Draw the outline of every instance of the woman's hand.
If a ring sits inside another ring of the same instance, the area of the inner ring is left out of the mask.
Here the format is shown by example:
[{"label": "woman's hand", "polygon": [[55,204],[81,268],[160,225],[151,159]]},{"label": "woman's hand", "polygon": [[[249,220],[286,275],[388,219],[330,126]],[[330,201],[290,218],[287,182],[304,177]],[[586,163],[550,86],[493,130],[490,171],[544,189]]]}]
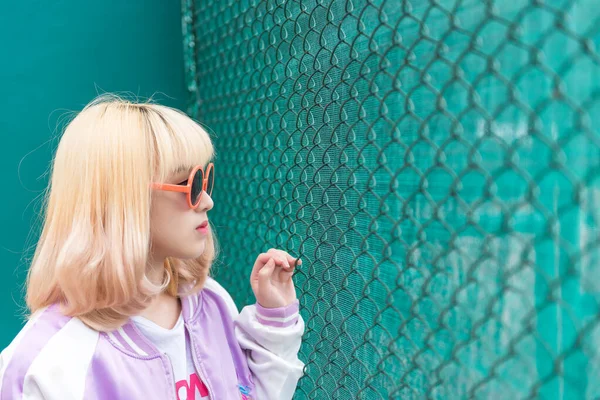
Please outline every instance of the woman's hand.
[{"label": "woman's hand", "polygon": [[[251,286],[258,303],[263,307],[268,308],[275,308],[287,306],[296,300],[296,292],[292,277],[294,271],[296,259],[291,256],[285,251],[276,249],[271,249],[266,253],[261,253],[257,258],[252,271],[250,279]],[[298,259],[298,265],[301,265],[302,261]]]}]

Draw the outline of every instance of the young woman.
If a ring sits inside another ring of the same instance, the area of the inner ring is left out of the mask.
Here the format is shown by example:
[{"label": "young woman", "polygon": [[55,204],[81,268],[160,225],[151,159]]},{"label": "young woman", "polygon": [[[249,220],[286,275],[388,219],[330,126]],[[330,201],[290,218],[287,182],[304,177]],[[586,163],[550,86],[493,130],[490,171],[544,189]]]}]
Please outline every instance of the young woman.
[{"label": "young woman", "polygon": [[295,266],[301,262],[282,250],[273,249],[257,256],[249,280],[257,301],[239,311],[228,292],[208,274],[216,253],[216,241],[207,215],[214,205],[211,195],[215,174],[213,145],[205,130],[182,112],[158,104],[129,102],[113,95],[104,95],[88,104],[66,127],[53,161],[43,229],[27,278],[27,304],[32,314],[25,326],[0,356],[0,400],[31,399],[111,399],[187,399],[291,399],[305,366],[297,357],[304,329],[292,277]]}]

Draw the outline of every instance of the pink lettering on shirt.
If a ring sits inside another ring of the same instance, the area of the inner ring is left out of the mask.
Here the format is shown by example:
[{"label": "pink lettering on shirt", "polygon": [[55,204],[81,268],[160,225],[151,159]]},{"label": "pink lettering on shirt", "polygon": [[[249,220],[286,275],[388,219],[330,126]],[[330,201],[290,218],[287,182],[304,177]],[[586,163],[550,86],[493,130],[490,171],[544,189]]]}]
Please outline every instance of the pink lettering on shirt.
[{"label": "pink lettering on shirt", "polygon": [[[176,391],[178,400],[199,400],[208,397],[208,390],[205,385],[200,379],[196,373],[190,375],[189,380],[189,384],[187,380],[181,380],[176,383]],[[182,398],[182,396],[181,388],[185,388],[184,393]],[[201,396],[196,398],[197,393]]]}]

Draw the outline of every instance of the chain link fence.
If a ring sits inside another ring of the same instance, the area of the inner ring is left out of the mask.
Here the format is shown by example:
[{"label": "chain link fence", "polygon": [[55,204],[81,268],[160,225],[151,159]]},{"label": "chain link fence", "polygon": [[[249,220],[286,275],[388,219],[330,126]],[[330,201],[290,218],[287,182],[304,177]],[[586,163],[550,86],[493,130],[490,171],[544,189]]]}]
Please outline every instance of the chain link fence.
[{"label": "chain link fence", "polygon": [[600,397],[599,257],[600,87],[600,8],[595,1],[543,0],[347,0],[183,1],[183,23],[190,113],[212,132],[217,148],[214,220],[222,248],[221,263],[215,266],[216,275],[240,306],[254,301],[247,279],[255,256],[271,247],[281,248],[305,260],[295,276],[306,331],[300,357],[307,365],[295,399],[511,399],[520,398],[567,399]]}]

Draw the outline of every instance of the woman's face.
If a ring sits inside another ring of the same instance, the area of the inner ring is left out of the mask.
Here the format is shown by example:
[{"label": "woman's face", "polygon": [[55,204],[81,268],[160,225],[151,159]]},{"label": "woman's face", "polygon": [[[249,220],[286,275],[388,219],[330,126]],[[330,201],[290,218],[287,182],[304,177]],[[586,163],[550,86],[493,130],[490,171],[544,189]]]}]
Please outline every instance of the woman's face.
[{"label": "woman's face", "polygon": [[[158,190],[154,190],[150,219],[150,230],[152,247],[151,251],[154,259],[160,262],[167,257],[185,259],[198,258],[204,252],[208,235],[210,234],[210,225],[205,230],[197,230],[198,226],[208,220],[207,212],[213,208],[214,204],[211,197],[205,192],[202,193],[199,206],[194,210],[189,207],[186,193]],[[175,184],[186,184],[191,169],[172,176],[164,183]]]}]

